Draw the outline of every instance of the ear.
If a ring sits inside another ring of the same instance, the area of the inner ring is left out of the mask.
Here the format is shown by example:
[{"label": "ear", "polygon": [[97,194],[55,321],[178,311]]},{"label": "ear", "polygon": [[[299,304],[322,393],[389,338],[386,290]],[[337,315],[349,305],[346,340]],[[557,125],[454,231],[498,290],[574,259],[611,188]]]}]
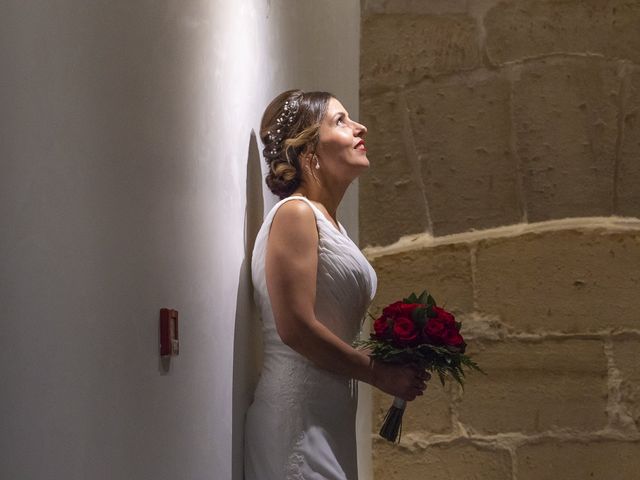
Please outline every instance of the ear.
[{"label": "ear", "polygon": [[301,162],[301,164],[307,164],[312,161],[312,160],[314,153],[311,148],[308,145],[300,155],[299,159]]}]

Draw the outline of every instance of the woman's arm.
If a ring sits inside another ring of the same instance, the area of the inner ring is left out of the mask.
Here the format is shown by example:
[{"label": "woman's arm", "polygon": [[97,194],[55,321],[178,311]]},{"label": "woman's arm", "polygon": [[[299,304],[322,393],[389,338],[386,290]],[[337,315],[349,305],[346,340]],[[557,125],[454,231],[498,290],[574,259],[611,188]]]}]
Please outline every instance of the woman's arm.
[{"label": "woman's arm", "polygon": [[391,394],[410,400],[421,394],[425,386],[421,372],[417,372],[414,368],[388,365],[378,362],[372,362],[368,356],[343,341],[316,319],[314,309],[316,294],[316,281],[318,257],[318,234],[314,212],[303,202],[291,201],[283,204],[277,211],[272,223],[267,245],[265,270],[267,287],[278,333],[284,343],[325,370],[369,383]]}]

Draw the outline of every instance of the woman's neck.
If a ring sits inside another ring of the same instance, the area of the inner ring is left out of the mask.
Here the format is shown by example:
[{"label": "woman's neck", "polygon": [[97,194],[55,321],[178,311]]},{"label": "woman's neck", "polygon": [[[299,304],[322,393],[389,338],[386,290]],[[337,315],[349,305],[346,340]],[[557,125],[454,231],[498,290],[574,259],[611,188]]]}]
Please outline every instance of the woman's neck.
[{"label": "woman's neck", "polygon": [[294,195],[302,195],[311,200],[322,205],[335,222],[338,223],[337,216],[337,209],[345,193],[348,186],[336,186],[330,188],[314,183],[307,182],[302,184],[294,193]]}]

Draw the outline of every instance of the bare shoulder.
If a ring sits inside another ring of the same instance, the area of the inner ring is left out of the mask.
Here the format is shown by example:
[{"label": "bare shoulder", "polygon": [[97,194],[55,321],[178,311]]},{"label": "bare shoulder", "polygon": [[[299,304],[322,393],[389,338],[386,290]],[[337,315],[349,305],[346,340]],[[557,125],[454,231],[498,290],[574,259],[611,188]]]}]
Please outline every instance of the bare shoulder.
[{"label": "bare shoulder", "polygon": [[274,222],[276,219],[300,222],[311,222],[315,223],[315,215],[312,209],[312,207],[302,200],[291,200],[282,204],[275,213]]},{"label": "bare shoulder", "polygon": [[302,201],[291,200],[286,202],[279,207],[274,216],[272,223],[269,237],[278,241],[285,245],[296,244],[299,246],[310,246],[318,242],[317,228],[315,214],[310,206],[306,202]]}]

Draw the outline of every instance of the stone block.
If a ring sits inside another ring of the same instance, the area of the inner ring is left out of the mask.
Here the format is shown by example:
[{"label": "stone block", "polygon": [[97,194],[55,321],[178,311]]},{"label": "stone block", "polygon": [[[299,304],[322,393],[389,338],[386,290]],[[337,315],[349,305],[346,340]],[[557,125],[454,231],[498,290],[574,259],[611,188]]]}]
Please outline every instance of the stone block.
[{"label": "stone block", "polygon": [[473,295],[469,246],[461,243],[430,247],[377,257],[371,262],[376,271],[378,278],[378,291],[373,304],[372,313],[378,314],[384,306],[408,296],[412,291],[419,295],[423,289],[427,289],[440,305],[455,313],[472,311],[473,305]]},{"label": "stone block", "polygon": [[434,236],[521,222],[522,210],[518,190],[517,166],[510,147],[511,123],[509,100],[510,86],[508,80],[499,74],[481,74],[423,83],[408,90],[407,95],[413,133],[426,191]]},{"label": "stone block", "polygon": [[640,218],[640,68],[635,68],[630,72],[623,102],[623,129],[620,147],[617,186],[617,214],[623,216],[631,216]]},{"label": "stone block", "polygon": [[596,59],[566,59],[562,61],[547,59],[525,65],[513,85],[513,120],[516,150],[521,162],[528,218],[530,222],[556,218],[612,215],[613,191],[617,134],[618,98],[620,83],[615,65]]},{"label": "stone block", "polygon": [[[408,403],[403,418],[402,433],[418,432],[440,434],[452,432],[451,412],[451,394],[449,385],[442,386],[436,376],[429,383],[425,394]],[[383,423],[386,414],[393,401],[393,397],[374,388],[373,401],[373,424],[374,433],[378,433]]]},{"label": "stone block", "polygon": [[424,0],[365,0],[361,2],[362,8],[362,12],[364,16],[383,13],[389,14],[396,13],[427,14],[466,13],[467,9],[468,0],[430,0],[425,2]]},{"label": "stone block", "polygon": [[[640,341],[631,339],[614,342],[614,358],[615,364],[622,374],[621,395],[621,400],[625,413],[631,417],[640,430]],[[640,321],[640,312],[638,312],[638,317]]]},{"label": "stone block", "polygon": [[383,245],[393,243],[403,235],[425,232],[430,228],[420,179],[413,168],[410,159],[411,152],[406,140],[404,114],[397,96],[392,93],[364,99],[361,103],[361,122],[369,128],[366,142],[370,168],[368,172],[360,178],[359,188],[360,208],[359,214],[360,224],[360,245]]},{"label": "stone block", "polygon": [[620,58],[640,62],[640,2],[625,0],[520,0],[499,3],[488,11],[484,20],[486,35],[486,52],[491,61],[498,64],[538,56],[559,53],[597,54],[612,58]]},{"label": "stone block", "polygon": [[558,479],[567,480],[637,480],[640,467],[640,442],[608,441],[581,442],[548,440],[543,443],[525,445],[517,449],[517,480],[554,480]]},{"label": "stone block", "polygon": [[478,42],[478,31],[477,22],[471,17],[464,14],[434,15],[394,14],[381,14],[364,17],[361,26],[361,57],[360,66],[361,78],[360,89],[368,95],[372,93],[413,83],[430,76],[472,69],[480,65],[481,57]]},{"label": "stone block", "polygon": [[512,432],[531,434],[560,429],[571,429],[577,431],[596,431],[606,426],[607,384],[607,363],[602,342],[594,340],[570,340],[558,341],[549,340],[539,343],[510,341],[486,344],[482,349],[471,341],[468,352],[488,375],[473,373],[468,375],[462,400],[459,405],[459,420],[471,431],[484,434],[494,434]]},{"label": "stone block", "polygon": [[616,328],[637,328],[640,308],[640,230],[613,232],[595,229],[543,231],[496,239],[489,239],[479,242],[477,249],[475,280],[476,297],[480,311],[498,315],[503,322],[519,331],[529,332],[550,331],[574,333]]},{"label": "stone block", "polygon": [[442,445],[432,445],[425,449],[411,449],[397,446],[382,440],[373,444],[374,480],[407,480],[411,479],[448,480],[512,480],[511,458],[508,451],[499,449],[486,449],[466,444]]}]

